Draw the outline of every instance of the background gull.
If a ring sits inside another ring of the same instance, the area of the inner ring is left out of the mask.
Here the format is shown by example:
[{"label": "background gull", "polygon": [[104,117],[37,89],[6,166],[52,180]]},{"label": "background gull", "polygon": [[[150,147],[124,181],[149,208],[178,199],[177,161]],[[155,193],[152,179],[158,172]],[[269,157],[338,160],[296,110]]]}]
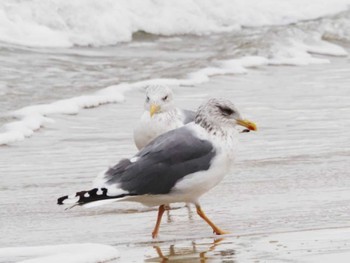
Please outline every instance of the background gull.
[{"label": "background gull", "polygon": [[159,206],[157,222],[152,233],[153,238],[157,237],[162,216],[164,212],[164,204],[179,202],[186,202],[195,204],[198,215],[212,227],[214,233],[219,235],[227,233],[218,227],[205,215],[199,203],[199,198],[205,193],[218,184],[229,171],[233,162],[237,145],[237,135],[236,124],[241,125],[251,130],[256,130],[255,124],[242,118],[239,112],[230,101],[223,99],[211,99],[198,109],[195,121],[177,129],[168,132],[158,137],[130,159],[124,159],[97,178],[94,190],[77,192],[74,196],[64,196],[58,199],[58,204],[70,203],[75,205],[92,206],[118,201],[136,201],[148,206]]},{"label": "background gull", "polygon": [[195,112],[189,110],[185,110],[177,108],[174,103],[173,92],[169,87],[160,85],[152,85],[147,87],[146,92],[146,96],[144,104],[144,108],[145,110],[136,126],[134,130],[134,138],[135,144],[139,150],[146,146],[147,144],[160,135],[171,130],[181,127],[190,122],[194,121]]}]

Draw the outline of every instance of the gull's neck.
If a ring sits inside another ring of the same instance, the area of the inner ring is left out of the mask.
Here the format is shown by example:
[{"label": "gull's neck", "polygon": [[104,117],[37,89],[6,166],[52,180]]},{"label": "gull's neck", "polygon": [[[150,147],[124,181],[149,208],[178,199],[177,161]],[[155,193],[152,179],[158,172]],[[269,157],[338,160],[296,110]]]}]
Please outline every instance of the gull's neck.
[{"label": "gull's neck", "polygon": [[237,130],[234,126],[224,125],[226,126],[219,126],[207,120],[207,118],[204,118],[199,115],[197,115],[195,119],[195,123],[200,126],[212,137],[220,137],[225,140],[230,138],[235,135],[238,131]]},{"label": "gull's neck", "polygon": [[207,132],[212,135],[225,135],[225,130],[220,127],[219,127],[211,122],[207,120],[207,118],[200,116],[202,115],[197,115],[195,119],[195,123],[197,124],[206,130],[206,132]]}]

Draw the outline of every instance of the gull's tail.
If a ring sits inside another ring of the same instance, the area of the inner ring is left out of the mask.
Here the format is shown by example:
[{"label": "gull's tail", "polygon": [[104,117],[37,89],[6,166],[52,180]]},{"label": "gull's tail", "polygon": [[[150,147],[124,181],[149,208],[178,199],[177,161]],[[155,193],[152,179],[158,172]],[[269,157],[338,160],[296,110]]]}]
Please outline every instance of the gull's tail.
[{"label": "gull's tail", "polygon": [[131,196],[133,194],[122,194],[114,196],[110,196],[106,193],[109,191],[105,188],[94,188],[88,191],[81,191],[69,196],[68,195],[64,196],[61,197],[57,199],[57,203],[58,205],[69,204],[73,205],[72,207],[76,206],[77,205],[88,207],[98,206],[104,204],[114,202],[123,198],[127,196]]}]

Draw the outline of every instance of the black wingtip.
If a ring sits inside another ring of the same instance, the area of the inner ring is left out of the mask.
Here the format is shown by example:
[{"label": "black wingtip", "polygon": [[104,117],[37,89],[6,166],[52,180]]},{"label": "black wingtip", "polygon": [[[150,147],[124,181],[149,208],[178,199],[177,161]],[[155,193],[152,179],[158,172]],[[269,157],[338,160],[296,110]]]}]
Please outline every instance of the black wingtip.
[{"label": "black wingtip", "polygon": [[67,199],[68,199],[68,195],[64,196],[63,196],[57,199],[57,204],[59,205],[63,205],[63,201]]},{"label": "black wingtip", "polygon": [[74,196],[70,196],[66,195],[61,197],[57,199],[57,204],[60,205],[64,205],[64,203],[68,199],[72,202],[67,202],[74,205],[72,207],[79,205],[83,205],[87,203],[104,200],[109,199],[115,199],[122,198],[122,197],[134,195],[135,194],[123,194],[115,196],[109,196],[107,195],[108,189],[106,188],[94,188],[88,191],[83,191],[77,192]]}]

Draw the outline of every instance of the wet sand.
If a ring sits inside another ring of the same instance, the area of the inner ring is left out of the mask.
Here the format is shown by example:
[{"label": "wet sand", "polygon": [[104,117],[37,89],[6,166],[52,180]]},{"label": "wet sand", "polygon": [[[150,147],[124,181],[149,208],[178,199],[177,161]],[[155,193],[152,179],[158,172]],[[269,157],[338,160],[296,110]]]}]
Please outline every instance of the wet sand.
[{"label": "wet sand", "polygon": [[56,122],[36,133],[30,139],[8,146],[0,147],[1,208],[0,231],[5,238],[0,238],[0,247],[58,244],[91,242],[113,245],[121,251],[121,258],[115,262],[163,262],[167,259],[182,262],[328,262],[322,259],[337,256],[338,260],[349,258],[350,246],[349,224],[350,204],[350,142],[348,133],[350,126],[350,77],[349,59],[333,59],[331,64],[300,67],[265,67],[252,70],[246,75],[215,77],[210,82],[194,87],[179,87],[175,92],[178,104],[185,108],[195,109],[204,99],[213,96],[223,96],[234,101],[245,117],[257,122],[260,132],[240,134],[241,145],[234,172],[226,177],[223,182],[202,198],[202,206],[210,218],[222,228],[233,233],[220,240],[211,234],[211,230],[193,211],[189,212],[182,204],[176,204],[162,223],[159,241],[152,241],[151,233],[156,217],[156,208],[147,208],[131,203],[119,203],[91,209],[77,208],[65,211],[63,207],[56,205],[56,197],[89,188],[96,175],[108,165],[116,162],[123,157],[133,155],[136,150],[132,142],[132,128],[142,111],[143,91],[133,91],[126,94],[127,102],[120,104],[112,104],[81,111],[78,116],[61,115],[53,116]]}]

